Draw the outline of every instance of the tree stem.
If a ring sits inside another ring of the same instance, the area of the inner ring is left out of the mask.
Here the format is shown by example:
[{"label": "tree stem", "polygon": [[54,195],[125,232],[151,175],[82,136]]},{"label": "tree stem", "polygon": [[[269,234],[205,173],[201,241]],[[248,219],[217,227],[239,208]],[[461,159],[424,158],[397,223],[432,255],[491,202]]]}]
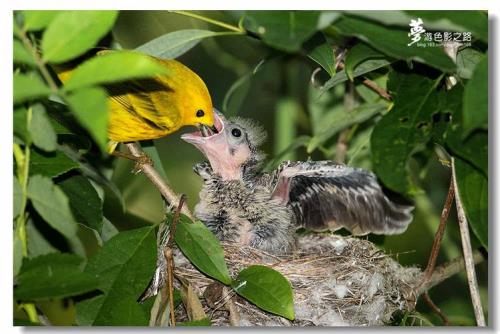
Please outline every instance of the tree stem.
[{"label": "tree stem", "polygon": [[[415,294],[418,296],[431,289],[450,277],[462,271],[465,267],[464,257],[458,257],[435,268],[433,273],[429,280],[419,286],[415,290]],[[480,263],[485,260],[484,256],[476,249],[472,254],[472,264],[474,265]]]},{"label": "tree stem", "polygon": [[[180,202],[180,198],[166,183],[161,177],[156,169],[151,165],[153,164],[144,163],[140,165],[141,171],[146,175],[153,184],[160,192],[167,202],[171,205],[176,205]],[[126,143],[126,148],[127,147],[131,154],[138,158],[145,155],[145,154],[142,150],[137,143]],[[185,204],[182,208],[181,212],[187,216],[192,220],[194,220],[194,216]]]},{"label": "tree stem", "polygon": [[472,302],[477,324],[479,326],[486,326],[485,319],[480,298],[478,285],[476,275],[470,237],[467,219],[463,207],[456,179],[455,162],[454,157],[451,158],[452,170],[452,178],[455,195],[455,200],[460,231],[465,262],[465,266]]},{"label": "tree stem", "polygon": [[21,33],[20,34],[21,39],[26,49],[31,53],[36,65],[42,76],[49,86],[53,93],[58,93],[58,88],[55,82],[47,69],[44,62],[40,57],[37,51],[35,46],[32,44],[25,31],[20,29]]},{"label": "tree stem", "polygon": [[446,223],[450,212],[454,197],[454,191],[453,182],[454,181],[450,180],[449,188],[445,203],[440,218],[440,222],[437,230],[435,236],[431,251],[426,268],[423,275],[422,284],[429,280],[433,274],[436,262],[439,252],[444,234]]}]

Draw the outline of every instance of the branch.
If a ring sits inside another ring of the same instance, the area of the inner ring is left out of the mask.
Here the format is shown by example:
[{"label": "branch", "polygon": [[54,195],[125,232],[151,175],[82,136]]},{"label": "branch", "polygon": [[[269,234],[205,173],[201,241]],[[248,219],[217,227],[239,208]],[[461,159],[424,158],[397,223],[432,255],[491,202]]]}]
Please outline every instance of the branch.
[{"label": "branch", "polygon": [[[446,263],[435,268],[434,272],[429,280],[419,286],[415,290],[415,294],[418,296],[429,290],[442,282],[452,276],[464,270],[465,266],[464,259],[463,257],[458,257]],[[480,263],[485,260],[484,256],[476,249],[472,254],[473,265]]]},{"label": "branch", "polygon": [[433,302],[428,293],[428,291],[425,291],[422,296],[425,301],[428,305],[442,320],[445,326],[449,326],[450,325],[450,321],[449,320],[439,307]]},{"label": "branch", "polygon": [[469,230],[467,221],[461,200],[456,178],[455,161],[453,157],[451,158],[452,166],[452,178],[455,195],[455,199],[458,219],[462,243],[462,245],[465,261],[465,265],[467,276],[472,302],[477,324],[479,326],[486,326],[484,315],[479,294],[479,290],[475,271],[472,250]]},{"label": "branch", "polygon": [[428,262],[427,266],[424,272],[421,285],[430,279],[434,271],[435,266],[437,257],[439,253],[440,248],[445,229],[446,224],[454,197],[454,189],[452,180],[450,180],[449,188],[445,203],[440,218],[440,222],[437,230],[435,236]]},{"label": "branch", "polygon": [[[141,163],[139,168],[144,174],[153,184],[160,192],[167,202],[171,205],[175,205],[180,202],[180,198],[165,182],[151,163]],[[142,150],[137,143],[125,143],[126,146],[132,155],[138,158],[146,155]],[[193,215],[188,208],[186,204],[182,208],[181,212],[187,216],[192,220],[195,220]]]}]

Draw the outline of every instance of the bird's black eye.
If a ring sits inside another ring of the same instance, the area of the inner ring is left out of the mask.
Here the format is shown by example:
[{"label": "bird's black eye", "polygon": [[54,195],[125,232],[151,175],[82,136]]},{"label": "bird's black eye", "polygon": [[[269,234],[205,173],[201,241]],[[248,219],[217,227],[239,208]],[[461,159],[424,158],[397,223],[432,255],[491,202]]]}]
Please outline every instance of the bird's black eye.
[{"label": "bird's black eye", "polygon": [[240,137],[241,135],[242,134],[240,129],[236,128],[234,128],[231,132],[231,134],[235,137]]},{"label": "bird's black eye", "polygon": [[197,110],[196,115],[198,117],[203,117],[205,115],[204,111],[200,109],[201,110]]}]

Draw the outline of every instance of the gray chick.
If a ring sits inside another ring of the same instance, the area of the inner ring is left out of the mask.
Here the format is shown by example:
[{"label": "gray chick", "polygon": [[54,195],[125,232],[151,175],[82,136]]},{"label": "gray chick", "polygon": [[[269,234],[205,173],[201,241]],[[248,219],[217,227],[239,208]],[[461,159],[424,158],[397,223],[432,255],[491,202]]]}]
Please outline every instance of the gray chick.
[{"label": "gray chick", "polygon": [[198,163],[193,170],[205,181],[200,194],[200,201],[195,208],[195,215],[222,241],[229,241],[251,246],[273,254],[286,254],[295,248],[295,231],[301,227],[315,231],[335,230],[345,228],[355,235],[362,235],[370,233],[381,234],[395,234],[404,232],[412,219],[412,206],[398,204],[390,200],[383,192],[374,174],[365,170],[334,163],[330,161],[284,162],[275,170],[269,173],[262,172],[261,166],[264,156],[257,148],[265,140],[265,132],[249,120],[238,118],[231,121],[226,120],[220,113],[215,113],[215,127],[218,132],[213,132],[205,128],[194,133],[184,134],[181,138],[197,147],[206,157],[210,163]]}]

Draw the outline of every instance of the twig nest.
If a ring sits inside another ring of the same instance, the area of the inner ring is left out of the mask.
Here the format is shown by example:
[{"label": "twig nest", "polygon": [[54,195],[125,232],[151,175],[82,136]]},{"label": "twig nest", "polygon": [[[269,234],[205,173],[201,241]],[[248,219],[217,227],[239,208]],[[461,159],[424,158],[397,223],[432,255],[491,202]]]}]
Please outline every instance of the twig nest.
[{"label": "twig nest", "polygon": [[[412,310],[415,302],[414,288],[421,278],[421,272],[418,268],[402,266],[389,255],[384,253],[367,240],[330,234],[326,235],[314,235],[300,236],[297,249],[294,253],[284,256],[275,256],[253,248],[239,245],[224,243],[226,262],[233,277],[242,269],[255,264],[266,265],[278,271],[290,281],[294,295],[295,320],[291,321],[264,311],[238,296],[232,296],[239,313],[239,326],[355,326],[382,325],[390,320],[392,314],[397,310]],[[204,296],[213,296],[213,289],[218,283],[200,273],[183,256],[176,256],[176,274],[189,280],[200,296],[206,312],[211,317],[213,325],[230,325],[227,308],[216,305],[229,300],[228,296],[221,296],[219,301],[209,300]],[[177,309],[179,318],[186,317],[182,310]]]}]

